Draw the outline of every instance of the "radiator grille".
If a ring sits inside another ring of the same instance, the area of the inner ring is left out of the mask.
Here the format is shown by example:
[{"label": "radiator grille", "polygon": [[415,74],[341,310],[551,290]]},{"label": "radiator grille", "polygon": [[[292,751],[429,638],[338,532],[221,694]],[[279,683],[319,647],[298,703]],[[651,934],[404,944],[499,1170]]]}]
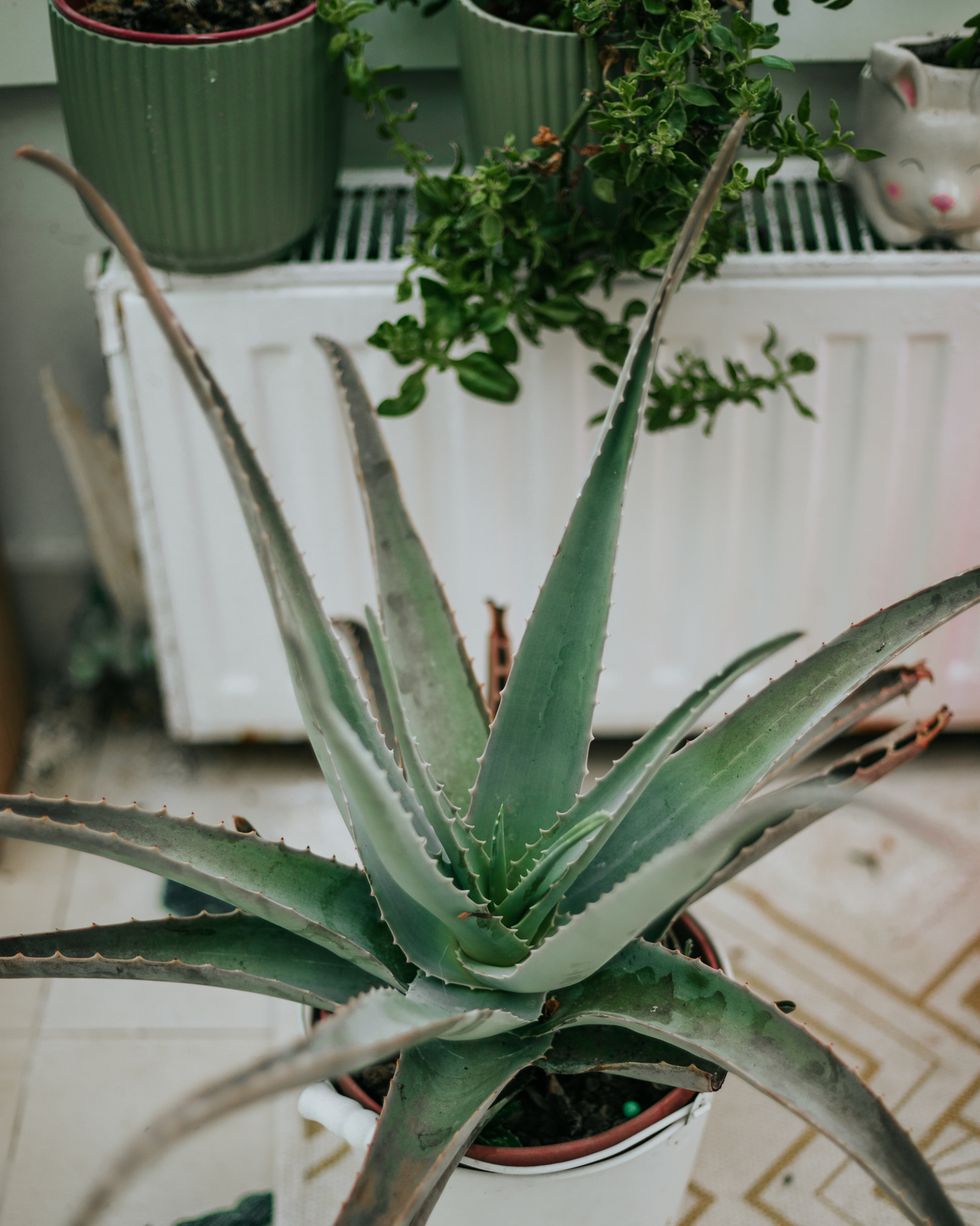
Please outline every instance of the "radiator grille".
[{"label": "radiator grille", "polygon": [[[940,258],[976,260],[941,239],[926,240],[911,252],[888,245],[868,224],[852,192],[844,183],[824,183],[810,174],[774,179],[766,192],[747,192],[739,202],[744,229],[735,250],[744,256],[819,257],[823,259],[888,252],[914,258],[925,253]],[[393,263],[401,259],[401,249],[417,218],[412,187],[403,183],[358,179],[352,175],[340,186],[332,211],[321,228],[286,257],[288,263]]]}]

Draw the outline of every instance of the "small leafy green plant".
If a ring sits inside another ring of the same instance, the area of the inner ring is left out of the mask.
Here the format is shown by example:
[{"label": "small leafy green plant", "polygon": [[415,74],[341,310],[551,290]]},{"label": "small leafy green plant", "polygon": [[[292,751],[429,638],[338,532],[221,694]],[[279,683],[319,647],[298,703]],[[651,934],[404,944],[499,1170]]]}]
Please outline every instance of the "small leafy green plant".
[{"label": "small leafy green plant", "polygon": [[[844,151],[859,157],[874,156],[853,146],[834,105],[826,136],[812,122],[810,94],[804,95],[795,113],[786,113],[771,73],[794,68],[776,53],[778,27],[751,20],[745,5],[724,0],[497,0],[487,6],[493,14],[528,26],[579,35],[589,44],[595,78],[570,122],[541,113],[536,136],[500,134],[500,146],[483,151],[470,169],[459,160],[448,173],[431,170],[417,156],[410,160],[419,215],[406,247],[411,264],[398,292],[403,302],[417,294],[422,309],[383,323],[369,339],[408,370],[397,393],[379,404],[381,414],[408,414],[423,402],[430,373],[452,372],[467,392],[502,403],[514,402],[521,389],[515,371],[524,344],[538,344],[548,331],[569,330],[602,360],[592,370],[619,372],[630,345],[630,318],[644,307],[633,300],[614,317],[600,300],[622,276],[653,276],[665,265],[701,180],[734,118],[747,112],[746,145],[766,160],[754,175],[740,164],[729,180],[692,267],[711,276],[744,235],[738,200],[747,191],[763,190],[788,155],[815,160],[822,178],[831,179],[826,157]],[[715,409],[739,400],[731,374],[717,374],[702,362],[697,381]],[[756,390],[788,389],[805,370],[770,349],[766,356],[777,377]],[[683,408],[671,424],[699,419],[703,404],[683,378],[670,394]],[[664,380],[654,387],[646,424],[651,431],[663,427]]]},{"label": "small leafy green plant", "polygon": [[662,941],[688,904],[927,745],[949,719],[944,710],[789,783],[784,773],[924,674],[922,668],[883,668],[890,657],[980,598],[980,568],[931,587],[858,623],[675,753],[711,703],[734,679],[797,637],[789,633],[744,653],[651,730],[590,791],[582,791],[624,493],[667,308],[730,170],[745,120],[738,120],[708,175],[623,367],[592,465],[521,642],[496,714],[491,720],[439,583],[409,517],[373,410],[346,350],[320,338],[341,394],[373,544],[382,617],[367,615],[382,703],[370,709],[243,430],[210,370],[182,330],[124,228],[91,187],[51,155],[24,151],[72,181],[124,254],[213,430],[231,475],[273,603],[310,740],[364,866],[358,869],[262,839],[251,827],[229,830],[158,812],[26,795],[0,797],[0,834],[68,846],[167,875],[237,906],[237,912],[6,938],[0,945],[0,976],[128,977],[197,982],[269,994],[332,1012],[306,1039],[214,1083],[154,1122],[128,1147],[72,1220],[86,1225],[124,1181],[176,1136],[260,1097],[401,1055],[364,1168],[338,1220],[345,1226],[422,1223],[470,1138],[513,1076],[531,1065],[601,1064],[609,1050],[667,1083],[711,1089],[729,1069],[790,1107],[860,1162],[913,1223],[958,1226],[960,1217],[909,1137],[847,1066],[775,1005]]}]

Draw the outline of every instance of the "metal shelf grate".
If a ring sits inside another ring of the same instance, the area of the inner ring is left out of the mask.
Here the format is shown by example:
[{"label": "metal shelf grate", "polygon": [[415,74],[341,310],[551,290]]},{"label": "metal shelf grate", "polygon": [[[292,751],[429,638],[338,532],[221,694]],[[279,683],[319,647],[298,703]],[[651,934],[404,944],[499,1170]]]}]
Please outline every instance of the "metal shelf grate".
[{"label": "metal shelf grate", "polygon": [[[744,229],[733,257],[818,257],[823,262],[839,257],[868,256],[886,252],[907,258],[927,254],[933,258],[971,258],[942,239],[929,240],[910,250],[891,246],[870,227],[849,187],[840,183],[825,183],[809,174],[774,179],[765,193],[753,192],[742,196],[740,207]],[[323,225],[304,243],[285,256],[285,263],[380,264],[397,262],[401,259],[401,248],[417,217],[412,186],[350,177],[338,190],[333,209]]]}]

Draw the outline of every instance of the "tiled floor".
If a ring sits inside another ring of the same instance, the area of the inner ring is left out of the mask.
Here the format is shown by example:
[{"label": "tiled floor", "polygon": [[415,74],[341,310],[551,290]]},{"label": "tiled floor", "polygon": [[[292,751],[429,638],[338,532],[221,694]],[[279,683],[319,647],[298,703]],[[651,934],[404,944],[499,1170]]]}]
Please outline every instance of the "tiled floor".
[{"label": "tiled floor", "polygon": [[[730,950],[736,974],[769,994],[798,1000],[804,1020],[833,1040],[902,1114],[909,1129],[943,1162],[965,1168],[963,1202],[980,1204],[980,1063],[980,947],[976,944],[980,739],[959,737],[940,743],[927,757],[880,784],[865,804],[825,820],[698,908]],[[236,993],[143,983],[9,981],[0,985],[0,1226],[60,1226],[76,1198],[116,1145],[183,1089],[236,1065],[299,1026],[296,1007]],[[210,821],[244,813],[263,834],[349,857],[348,838],[308,754],[297,747],[175,748],[158,731],[118,730],[69,754],[37,790],[160,805]],[[684,1221],[687,1226],[890,1224],[899,1220],[834,1148],[753,1091],[729,1085],[718,1099]],[[277,1110],[260,1105],[167,1154],[106,1217],[106,1226],[162,1226],[274,1185]],[[162,914],[158,880],[117,864],[10,840],[0,853],[0,931],[35,930]]]}]

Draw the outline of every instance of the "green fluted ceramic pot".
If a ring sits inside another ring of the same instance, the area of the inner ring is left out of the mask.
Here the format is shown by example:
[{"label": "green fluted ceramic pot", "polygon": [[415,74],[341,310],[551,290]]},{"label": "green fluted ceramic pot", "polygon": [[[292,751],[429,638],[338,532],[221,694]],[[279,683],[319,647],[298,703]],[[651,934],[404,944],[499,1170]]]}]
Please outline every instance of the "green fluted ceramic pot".
[{"label": "green fluted ceramic pot", "polygon": [[595,80],[595,67],[585,42],[576,34],[533,29],[502,20],[483,10],[475,0],[457,0],[458,43],[470,158],[479,158],[486,147],[501,145],[508,134],[514,134],[519,146],[526,146],[543,123],[557,133],[565,128],[581,103],[583,91]]},{"label": "green fluted ceramic pot", "polygon": [[329,206],[339,166],[342,117],[342,67],[328,56],[329,31],[311,4],[292,17],[250,30],[215,36],[153,36],[114,30],[85,18],[80,0],[49,0],[53,45],[65,121],[73,161],[119,211],[151,263],[161,268],[194,272],[220,272],[255,266],[273,259],[310,231]]}]

